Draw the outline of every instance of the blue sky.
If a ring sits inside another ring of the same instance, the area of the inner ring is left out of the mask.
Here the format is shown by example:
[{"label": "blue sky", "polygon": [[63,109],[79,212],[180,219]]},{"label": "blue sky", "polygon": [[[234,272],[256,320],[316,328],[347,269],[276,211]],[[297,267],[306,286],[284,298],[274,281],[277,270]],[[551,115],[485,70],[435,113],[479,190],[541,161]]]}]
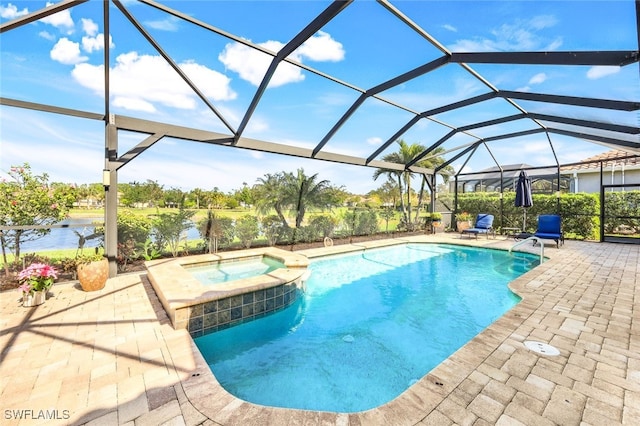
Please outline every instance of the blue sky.
[{"label": "blue sky", "polygon": [[[615,1],[395,1],[391,3],[452,52],[527,51],[638,50],[634,0]],[[0,35],[0,93],[3,97],[99,113],[104,109],[102,66],[104,47],[102,2],[95,0]],[[433,46],[398,21],[375,1],[357,0],[292,54],[293,60],[364,90],[443,55]],[[372,180],[373,169],[175,140],[161,140],[119,172],[120,182],[155,180],[167,187],[233,190],[268,173],[296,170],[299,166],[355,193],[364,193],[383,184]],[[125,1],[126,7],[207,97],[235,130],[238,126],[269,63],[270,56],[137,2]],[[199,99],[159,54],[132,26],[118,9],[111,7],[111,107],[113,113],[224,133],[229,133],[223,122]],[[100,182],[104,159],[104,123],[0,106],[0,172],[6,172],[11,165],[29,162],[36,173],[47,172],[52,181],[83,183]],[[286,63],[280,66],[242,136],[313,149],[359,95],[357,91]],[[275,53],[330,4],[326,1],[202,1],[159,2]],[[499,89],[634,101],[640,100],[637,63],[627,67],[476,65],[470,66]],[[419,112],[488,92],[488,88],[457,64],[451,64],[380,94],[385,99]],[[410,119],[413,113],[370,98],[324,147],[326,151],[366,158]],[[552,165],[556,160],[544,133],[490,144],[491,154],[502,164]],[[638,126],[639,114],[517,101],[526,110]],[[499,99],[434,116],[449,125],[460,126],[517,113],[516,109]],[[562,164],[577,161],[610,149],[587,141],[552,135],[556,155]],[[406,141],[428,146],[451,130],[435,121],[422,120],[401,137]],[[0,23],[46,7],[47,2],[33,1],[0,1]],[[522,120],[473,131],[479,137],[534,128],[530,122]],[[495,165],[488,151],[481,147],[464,169],[474,172]],[[460,134],[443,144],[449,158],[475,138]],[[145,135],[119,133],[120,155],[143,139]],[[396,150],[394,144],[381,155]]]}]

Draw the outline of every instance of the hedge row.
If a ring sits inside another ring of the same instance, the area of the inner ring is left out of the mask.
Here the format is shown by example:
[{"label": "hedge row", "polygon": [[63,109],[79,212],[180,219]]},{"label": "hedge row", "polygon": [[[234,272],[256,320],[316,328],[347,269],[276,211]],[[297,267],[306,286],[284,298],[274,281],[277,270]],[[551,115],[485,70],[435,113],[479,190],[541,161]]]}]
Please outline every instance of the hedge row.
[{"label": "hedge row", "polygon": [[[537,216],[541,214],[561,214],[563,221],[563,231],[567,237],[582,239],[598,239],[600,200],[597,194],[577,193],[579,194],[561,194],[559,199],[555,195],[539,194],[533,194],[533,205],[526,209],[526,232],[534,232],[537,225]],[[512,227],[519,228],[523,226],[525,212],[523,208],[515,206],[515,192],[507,192],[501,201],[499,193],[484,193],[458,194],[458,212],[467,212],[474,216],[480,213],[489,213],[495,216],[494,225],[498,228]],[[440,200],[451,206],[454,205],[452,194],[451,196],[440,196]]]}]

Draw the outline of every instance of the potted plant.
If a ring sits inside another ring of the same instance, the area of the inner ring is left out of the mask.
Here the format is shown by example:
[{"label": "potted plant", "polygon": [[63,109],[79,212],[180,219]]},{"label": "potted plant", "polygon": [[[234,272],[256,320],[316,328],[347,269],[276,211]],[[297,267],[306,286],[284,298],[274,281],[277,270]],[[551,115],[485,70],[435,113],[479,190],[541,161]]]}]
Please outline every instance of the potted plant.
[{"label": "potted plant", "polygon": [[432,213],[431,214],[432,223],[435,233],[438,230],[443,228],[442,221],[442,214],[438,212],[434,212]]},{"label": "potted plant", "polygon": [[24,307],[30,307],[42,304],[46,301],[46,296],[48,291],[51,287],[57,277],[57,272],[55,268],[50,265],[43,263],[34,263],[20,272],[18,277],[20,284],[19,289],[22,293],[22,302]]},{"label": "potted plant", "polygon": [[456,215],[456,219],[457,231],[460,232],[470,228],[473,217],[470,213],[466,212],[461,212]]},{"label": "potted plant", "polygon": [[90,255],[81,255],[76,258],[77,277],[81,286],[84,291],[95,291],[104,288],[109,274],[109,267],[107,258],[97,252]]}]

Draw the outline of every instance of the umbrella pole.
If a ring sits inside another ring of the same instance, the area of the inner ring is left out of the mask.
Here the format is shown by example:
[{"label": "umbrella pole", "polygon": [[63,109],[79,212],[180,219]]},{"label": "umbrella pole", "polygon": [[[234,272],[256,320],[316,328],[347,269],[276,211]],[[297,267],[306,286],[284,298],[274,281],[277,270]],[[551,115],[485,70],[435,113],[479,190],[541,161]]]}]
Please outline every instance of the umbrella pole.
[{"label": "umbrella pole", "polygon": [[526,232],[526,208],[523,207],[523,233]]}]

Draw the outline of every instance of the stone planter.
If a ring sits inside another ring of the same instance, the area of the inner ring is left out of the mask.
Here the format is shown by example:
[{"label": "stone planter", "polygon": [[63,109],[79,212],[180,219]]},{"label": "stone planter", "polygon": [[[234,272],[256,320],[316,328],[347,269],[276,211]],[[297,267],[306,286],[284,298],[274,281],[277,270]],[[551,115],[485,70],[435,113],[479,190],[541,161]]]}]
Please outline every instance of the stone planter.
[{"label": "stone planter", "polygon": [[23,297],[22,301],[23,307],[30,307],[37,306],[43,304],[46,300],[46,296],[47,290],[43,290],[41,291],[36,291],[32,293],[23,293]]},{"label": "stone planter", "polygon": [[109,268],[108,260],[105,258],[101,260],[82,264],[78,264],[77,269],[78,279],[83,290],[86,291],[94,291],[101,290],[105,285],[108,278]]}]

